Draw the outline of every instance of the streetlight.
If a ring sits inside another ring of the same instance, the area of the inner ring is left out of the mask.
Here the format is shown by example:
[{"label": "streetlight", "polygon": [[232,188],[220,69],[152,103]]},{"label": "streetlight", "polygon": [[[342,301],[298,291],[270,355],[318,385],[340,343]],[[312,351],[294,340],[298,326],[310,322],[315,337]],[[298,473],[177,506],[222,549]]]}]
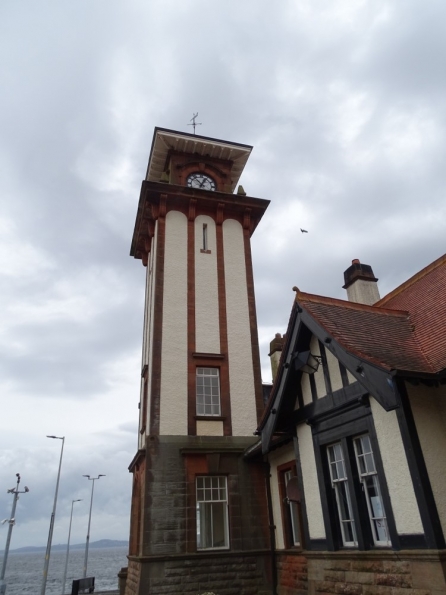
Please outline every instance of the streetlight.
[{"label": "streetlight", "polygon": [[71,534],[72,519],[73,513],[73,507],[75,502],[78,502],[82,500],[80,499],[76,499],[78,500],[72,500],[70,519],[68,537],[66,556],[65,568],[64,571],[62,587],[62,595],[64,595],[65,591],[65,588],[66,580],[69,555],[70,538]]},{"label": "streetlight", "polygon": [[6,492],[14,494],[13,502],[10,519],[3,519],[2,524],[8,522],[9,526],[4,554],[2,567],[0,579],[0,594],[3,595],[6,591],[6,584],[4,581],[6,566],[9,550],[13,527],[15,523],[15,513],[17,501],[20,493],[25,493],[29,492],[29,488],[26,485],[23,491],[19,491],[20,478],[20,474],[16,472],[17,482],[16,487],[8,490]]},{"label": "streetlight", "polygon": [[92,510],[93,499],[94,489],[94,485],[95,481],[99,479],[100,477],[104,477],[105,475],[99,473],[98,477],[93,478],[88,475],[83,475],[83,477],[86,477],[93,482],[92,485],[91,498],[89,516],[88,527],[87,532],[85,552],[84,563],[83,574],[83,578],[86,578],[87,571],[88,555],[89,547],[90,533],[90,529]]},{"label": "streetlight", "polygon": [[41,591],[41,595],[45,595],[48,570],[50,558],[52,539],[55,519],[57,500],[61,468],[63,454],[64,444],[65,437],[59,437],[52,435],[47,435],[47,438],[58,439],[62,440],[62,444],[57,478],[54,502],[50,520],[50,525],[47,546],[46,550],[42,584]]}]

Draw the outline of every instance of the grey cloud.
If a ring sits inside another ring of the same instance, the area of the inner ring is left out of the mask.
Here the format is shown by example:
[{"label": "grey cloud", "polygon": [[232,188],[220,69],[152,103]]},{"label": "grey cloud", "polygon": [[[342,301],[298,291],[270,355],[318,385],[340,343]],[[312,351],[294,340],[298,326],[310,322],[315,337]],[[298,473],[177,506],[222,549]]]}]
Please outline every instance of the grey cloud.
[{"label": "grey cloud", "polygon": [[[140,353],[145,268],[128,256],[141,183],[147,163],[154,125],[185,130],[193,112],[199,111],[200,134],[255,145],[241,182],[249,194],[273,201],[252,239],[260,335],[285,331],[294,295],[293,284],[304,291],[344,297],[342,273],[354,257],[372,265],[383,294],[444,252],[445,182],[444,5],[434,0],[420,7],[414,0],[350,2],[283,2],[273,5],[265,0],[217,3],[194,0],[180,5],[176,0],[80,3],[26,2],[2,6],[0,22],[1,70],[5,90],[0,101],[2,196],[0,224],[2,246],[0,308],[1,393],[3,417],[0,486],[9,486],[18,470],[33,491],[21,498],[18,518],[27,531],[14,533],[15,545],[39,545],[46,540],[57,465],[57,449],[48,449],[43,435],[63,429],[67,435],[55,540],[63,541],[72,498],[89,496],[83,473],[107,473],[95,495],[94,537],[127,537],[131,479],[126,467],[136,452]],[[83,501],[77,510],[78,541],[85,537],[86,515]],[[268,340],[262,338],[262,365],[268,380]],[[0,509],[9,515],[10,500],[0,489]],[[106,533],[114,517],[121,529],[120,535]],[[300,226],[310,230],[308,236],[298,233]]]}]

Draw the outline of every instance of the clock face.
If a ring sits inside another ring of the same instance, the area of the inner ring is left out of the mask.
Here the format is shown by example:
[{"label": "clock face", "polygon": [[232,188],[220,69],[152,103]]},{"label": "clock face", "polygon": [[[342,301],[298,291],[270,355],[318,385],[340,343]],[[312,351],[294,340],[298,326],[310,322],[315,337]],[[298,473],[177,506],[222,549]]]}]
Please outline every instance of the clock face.
[{"label": "clock face", "polygon": [[209,176],[205,174],[199,173],[193,173],[188,176],[187,181],[187,186],[189,187],[201,189],[215,191],[216,187],[215,181]]}]

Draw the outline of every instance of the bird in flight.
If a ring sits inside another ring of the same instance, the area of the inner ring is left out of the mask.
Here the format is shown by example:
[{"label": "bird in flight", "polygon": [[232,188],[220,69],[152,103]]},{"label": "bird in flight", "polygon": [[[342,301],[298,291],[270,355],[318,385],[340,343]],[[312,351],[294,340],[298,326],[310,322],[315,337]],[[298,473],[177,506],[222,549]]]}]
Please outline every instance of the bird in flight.
[{"label": "bird in flight", "polygon": [[300,228],[300,231],[303,233],[308,233],[308,231],[304,229]]}]

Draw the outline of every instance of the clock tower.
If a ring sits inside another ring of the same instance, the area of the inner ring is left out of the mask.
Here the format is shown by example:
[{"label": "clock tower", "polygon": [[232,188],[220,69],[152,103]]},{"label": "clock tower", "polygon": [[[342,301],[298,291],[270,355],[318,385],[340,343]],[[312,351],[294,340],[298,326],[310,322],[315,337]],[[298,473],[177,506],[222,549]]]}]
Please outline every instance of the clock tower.
[{"label": "clock tower", "polygon": [[146,177],[142,184],[130,254],[146,266],[146,284],[138,441],[138,450],[130,466],[133,478],[129,563],[125,595],[217,591],[230,586],[238,593],[269,592],[269,538],[263,466],[247,458],[248,449],[257,441],[253,435],[263,410],[250,238],[270,201],[247,196],[242,187],[237,184],[253,147],[246,145],[164,129],[155,128]]}]

